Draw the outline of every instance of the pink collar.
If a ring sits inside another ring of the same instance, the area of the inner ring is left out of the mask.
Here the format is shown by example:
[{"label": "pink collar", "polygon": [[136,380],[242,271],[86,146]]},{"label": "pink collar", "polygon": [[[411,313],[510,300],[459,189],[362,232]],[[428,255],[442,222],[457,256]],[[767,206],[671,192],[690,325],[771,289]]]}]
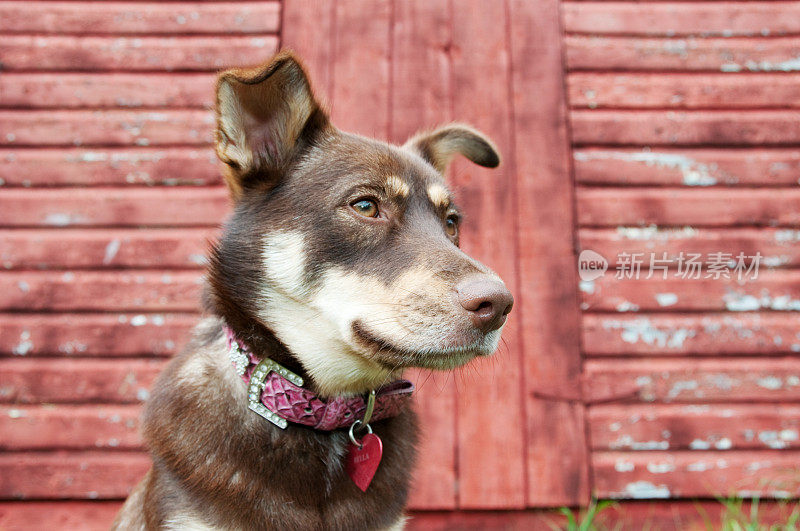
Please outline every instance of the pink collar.
[{"label": "pink collar", "polygon": [[[279,427],[285,429],[289,422],[309,426],[317,430],[328,431],[349,426],[363,418],[367,409],[367,401],[361,396],[347,398],[337,397],[325,401],[312,392],[302,387],[304,383],[302,378],[269,358],[260,359],[252,353],[249,347],[236,338],[233,331],[225,324],[224,328],[227,338],[231,360],[237,372],[248,385],[248,406],[252,410]],[[371,415],[371,420],[379,420],[395,416],[406,406],[414,389],[413,382],[401,379],[379,388],[375,392],[374,409]]]}]

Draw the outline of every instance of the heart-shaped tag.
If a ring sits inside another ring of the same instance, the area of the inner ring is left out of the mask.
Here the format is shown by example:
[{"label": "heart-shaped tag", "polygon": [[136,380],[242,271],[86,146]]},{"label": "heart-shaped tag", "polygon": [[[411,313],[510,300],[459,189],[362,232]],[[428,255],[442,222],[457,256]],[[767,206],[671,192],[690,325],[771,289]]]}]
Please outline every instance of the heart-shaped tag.
[{"label": "heart-shaped tag", "polygon": [[361,490],[365,492],[370,484],[379,466],[382,455],[382,440],[375,434],[371,433],[367,433],[360,442],[361,446],[350,444],[345,467],[347,473],[350,477]]}]

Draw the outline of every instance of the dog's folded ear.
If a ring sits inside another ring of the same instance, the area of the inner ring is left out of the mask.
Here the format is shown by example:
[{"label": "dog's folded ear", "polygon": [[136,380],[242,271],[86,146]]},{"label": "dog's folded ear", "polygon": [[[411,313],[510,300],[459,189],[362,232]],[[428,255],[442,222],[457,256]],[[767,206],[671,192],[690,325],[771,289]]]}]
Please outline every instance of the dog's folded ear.
[{"label": "dog's folded ear", "polygon": [[264,65],[252,68],[238,68],[225,71],[219,75],[217,86],[217,112],[216,151],[220,159],[229,166],[226,176],[233,197],[238,197],[249,181],[263,181],[274,185],[282,170],[301,150],[312,142],[315,136],[328,127],[328,119],[313,94],[307,75],[298,60],[289,52],[281,52]]},{"label": "dog's folded ear", "polygon": [[444,173],[448,165],[454,156],[459,153],[478,165],[493,168],[499,165],[500,159],[497,149],[485,135],[468,126],[461,124],[451,124],[434,130],[417,134],[408,140],[403,147],[418,154],[436,168],[440,173]]}]

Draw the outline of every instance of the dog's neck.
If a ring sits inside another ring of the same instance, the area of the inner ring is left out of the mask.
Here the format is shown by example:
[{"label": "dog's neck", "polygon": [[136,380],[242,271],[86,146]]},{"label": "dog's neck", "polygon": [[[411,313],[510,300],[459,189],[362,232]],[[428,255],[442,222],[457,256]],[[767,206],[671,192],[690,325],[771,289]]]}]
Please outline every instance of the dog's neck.
[{"label": "dog's neck", "polygon": [[306,386],[310,389],[316,391],[313,380],[301,364],[290,351],[276,336],[271,330],[255,319],[247,315],[243,310],[232,304],[214,304],[218,299],[207,292],[205,297],[207,309],[219,316],[225,324],[241,342],[245,344],[250,350],[261,358],[270,358],[300,376],[307,382]]}]

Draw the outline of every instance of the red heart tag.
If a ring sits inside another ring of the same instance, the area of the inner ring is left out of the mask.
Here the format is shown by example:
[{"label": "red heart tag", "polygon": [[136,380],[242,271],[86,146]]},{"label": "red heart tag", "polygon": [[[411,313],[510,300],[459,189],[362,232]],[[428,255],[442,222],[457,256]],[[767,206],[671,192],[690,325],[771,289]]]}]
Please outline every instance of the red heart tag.
[{"label": "red heart tag", "polygon": [[379,466],[382,455],[382,441],[378,436],[372,433],[367,433],[360,442],[361,446],[350,444],[346,460],[346,472],[359,488],[365,492],[370,484]]}]

